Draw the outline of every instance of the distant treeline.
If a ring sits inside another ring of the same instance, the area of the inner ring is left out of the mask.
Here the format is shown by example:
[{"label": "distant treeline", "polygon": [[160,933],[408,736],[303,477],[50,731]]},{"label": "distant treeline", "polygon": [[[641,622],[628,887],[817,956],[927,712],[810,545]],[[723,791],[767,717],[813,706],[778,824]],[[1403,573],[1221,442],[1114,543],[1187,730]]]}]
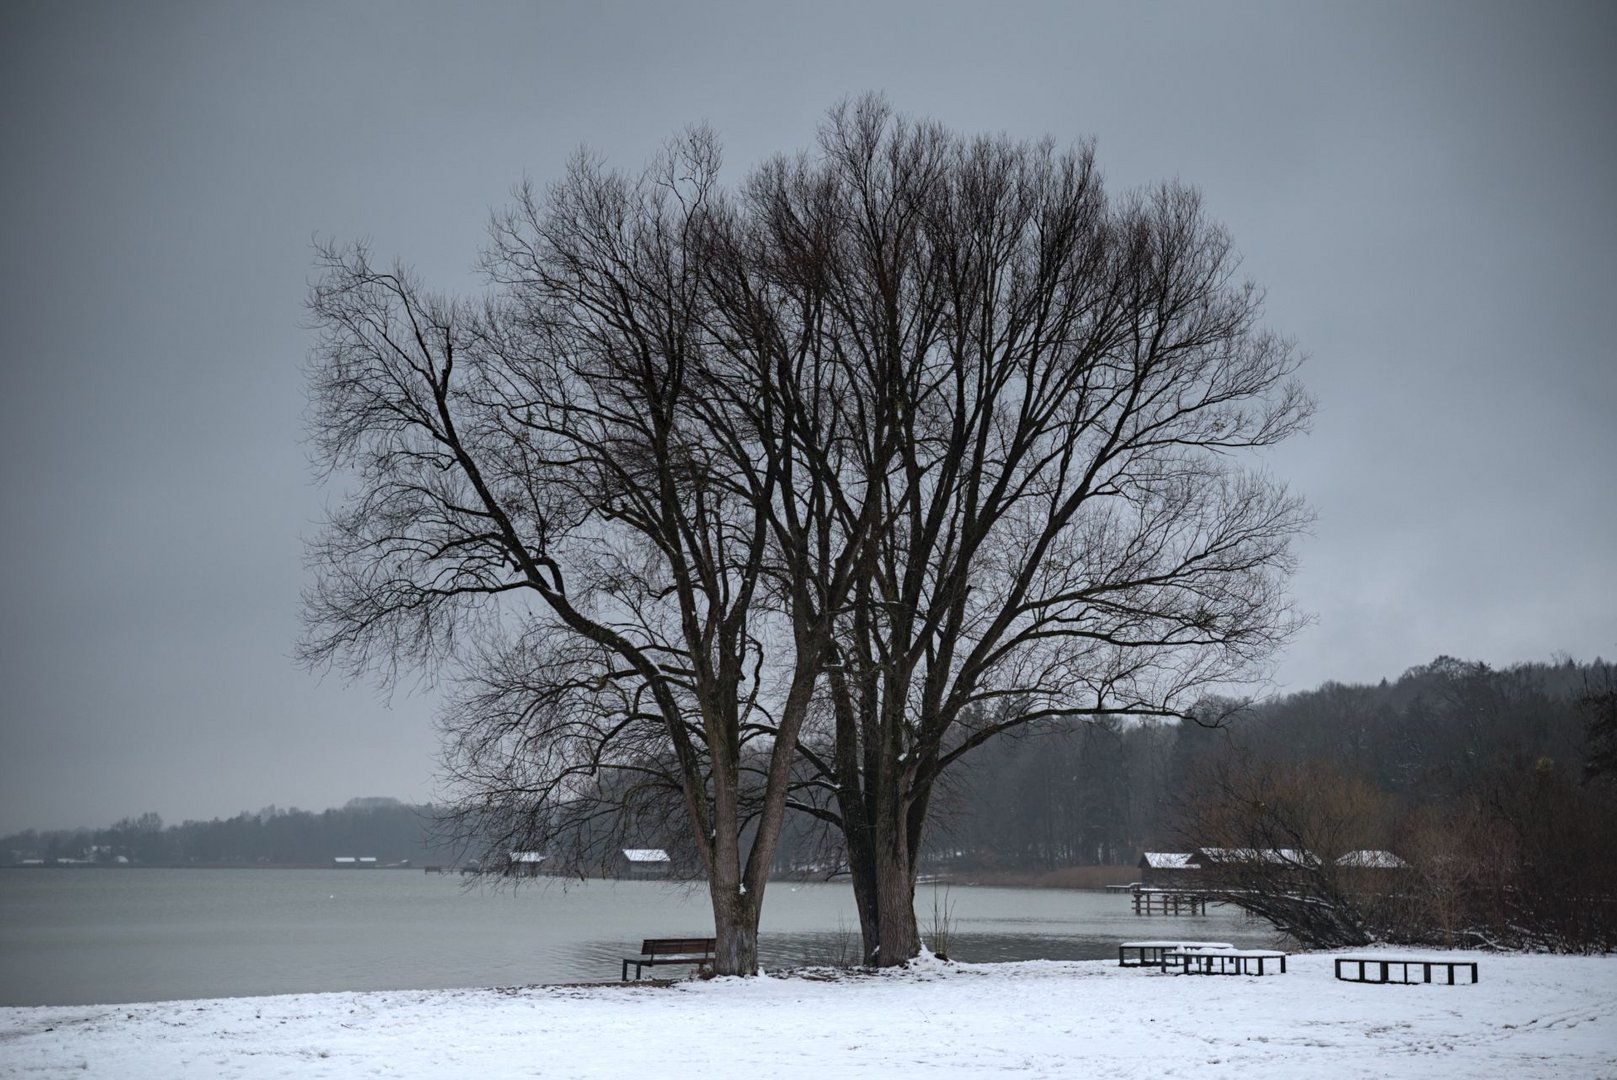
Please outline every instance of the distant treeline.
[{"label": "distant treeline", "polygon": [[317,812],[271,807],[223,819],[166,826],[155,812],[124,819],[107,828],[36,832],[31,830],[0,838],[0,859],[10,866],[32,861],[172,866],[221,864],[333,865],[337,857],[374,858],[378,864],[452,862],[453,853],[434,843],[431,807],[409,805],[393,798],[355,798],[341,808]]},{"label": "distant treeline", "polygon": [[[1193,839],[1210,768],[1233,759],[1279,766],[1327,763],[1335,772],[1368,783],[1402,809],[1455,807],[1484,798],[1503,809],[1527,783],[1540,794],[1552,784],[1577,794],[1561,807],[1587,816],[1612,802],[1617,761],[1617,719],[1612,719],[1612,664],[1521,664],[1503,670],[1443,657],[1374,686],[1332,684],[1240,709],[1221,727],[1116,720],[1076,721],[990,742],[969,754],[945,791],[926,846],[930,869],[1019,871],[1133,863],[1143,850],[1179,850]],[[434,829],[435,808],[366,797],[320,813],[272,807],[222,820],[166,825],[152,812],[101,829],[24,832],[0,838],[0,861],[12,865],[34,859],[173,865],[233,863],[327,865],[336,857],[375,858],[378,863],[455,863],[456,854]],[[790,822],[777,859],[781,868],[827,872],[837,864],[835,849],[811,821]],[[1229,712],[1229,703],[1216,702],[1208,714]]]}]

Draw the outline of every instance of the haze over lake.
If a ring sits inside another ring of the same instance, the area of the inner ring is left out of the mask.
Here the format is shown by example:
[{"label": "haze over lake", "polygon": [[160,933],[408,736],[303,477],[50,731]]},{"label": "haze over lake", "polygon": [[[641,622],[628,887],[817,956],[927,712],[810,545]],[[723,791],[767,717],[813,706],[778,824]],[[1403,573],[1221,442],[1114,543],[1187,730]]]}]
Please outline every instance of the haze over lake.
[{"label": "haze over lake", "polygon": [[[409,871],[129,869],[114,870],[8,870],[0,874],[0,1006],[65,1005],[347,990],[422,989],[612,980],[643,937],[712,934],[706,891],[656,881],[541,882],[515,890],[466,889],[460,877]],[[1074,890],[920,886],[915,903],[924,932],[932,930],[934,908],[949,911],[951,956],[966,961],[1115,957],[1118,940],[1165,936],[1207,937],[1255,946],[1273,940],[1265,925],[1219,909],[1204,917],[1135,917],[1126,896]],[[860,936],[852,894],[847,885],[775,882],[769,889],[763,914],[761,957],[765,969],[857,960]]]}]

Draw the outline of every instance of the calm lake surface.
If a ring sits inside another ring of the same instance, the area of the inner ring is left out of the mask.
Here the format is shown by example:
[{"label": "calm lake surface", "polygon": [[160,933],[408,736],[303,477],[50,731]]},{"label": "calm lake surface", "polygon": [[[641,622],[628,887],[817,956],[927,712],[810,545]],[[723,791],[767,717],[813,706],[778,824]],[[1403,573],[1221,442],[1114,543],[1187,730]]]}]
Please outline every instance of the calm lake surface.
[{"label": "calm lake surface", "polygon": [[[0,872],[0,1006],[87,1004],[345,990],[451,988],[618,979],[620,957],[634,953],[646,936],[709,936],[713,930],[705,890],[652,882],[563,882],[541,879],[517,889],[467,888],[458,876],[399,870],[124,870],[9,869]],[[930,937],[935,909],[949,911],[951,957],[961,960],[1092,959],[1115,956],[1118,940],[1164,937],[1215,938],[1253,946],[1274,940],[1266,925],[1217,907],[1202,917],[1136,917],[1126,895],[1066,890],[921,886],[915,900],[924,936]],[[857,911],[847,885],[774,882],[768,889],[759,944],[765,969],[859,959]]]}]

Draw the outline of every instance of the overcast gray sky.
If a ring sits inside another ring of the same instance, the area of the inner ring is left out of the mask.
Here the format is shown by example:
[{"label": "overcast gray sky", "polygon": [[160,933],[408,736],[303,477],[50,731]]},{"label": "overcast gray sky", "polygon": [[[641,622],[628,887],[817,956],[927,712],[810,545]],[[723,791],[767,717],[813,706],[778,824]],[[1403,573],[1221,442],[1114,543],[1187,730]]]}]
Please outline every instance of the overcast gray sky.
[{"label": "overcast gray sky", "polygon": [[1294,594],[1317,619],[1278,663],[1276,689],[1383,678],[1443,653],[1493,663],[1617,655],[1617,355],[1611,321],[1617,301],[1617,4],[996,3],[30,3],[1,5],[0,488],[0,619],[0,830],[104,823],[150,809],[176,821],[280,804],[320,809],[359,794],[431,795],[435,751],[431,699],[318,679],[292,665],[304,545],[324,505],[300,444],[311,237],[365,238],[446,289],[467,287],[488,214],[524,176],[545,181],[581,143],[632,169],[685,124],[706,120],[724,137],[731,178],[769,152],[808,147],[818,118],[841,97],[869,90],[961,130],[1098,139],[1098,159],[1115,188],[1176,177],[1200,186],[1268,293],[1268,320],[1310,354],[1303,376],[1322,406],[1314,431],[1271,462],[1318,510]]}]

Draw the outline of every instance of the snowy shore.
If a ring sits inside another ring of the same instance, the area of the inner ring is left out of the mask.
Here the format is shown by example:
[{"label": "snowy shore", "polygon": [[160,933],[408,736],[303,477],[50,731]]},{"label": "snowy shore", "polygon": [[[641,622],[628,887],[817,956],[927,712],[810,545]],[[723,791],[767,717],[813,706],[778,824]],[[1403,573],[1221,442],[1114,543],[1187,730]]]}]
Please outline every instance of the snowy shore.
[{"label": "snowy shore", "polygon": [[1184,977],[1096,961],[965,965],[926,961],[911,970],[870,975],[819,973],[650,985],[318,994],[123,1005],[0,1009],[0,1076],[173,1080],[259,1080],[274,1077],[502,1078],[661,1075],[764,1078],[892,1075],[1263,1078],[1617,1078],[1617,959],[1481,954],[1478,985],[1361,985],[1334,981],[1328,954],[1298,954],[1284,976]]}]

